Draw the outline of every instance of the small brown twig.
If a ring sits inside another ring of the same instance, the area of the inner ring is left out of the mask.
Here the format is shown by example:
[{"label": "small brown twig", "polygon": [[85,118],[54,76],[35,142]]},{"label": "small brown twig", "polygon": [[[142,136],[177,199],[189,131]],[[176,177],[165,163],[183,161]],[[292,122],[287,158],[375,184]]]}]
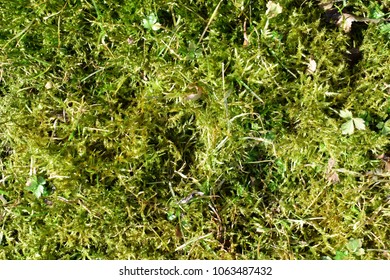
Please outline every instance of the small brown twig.
[{"label": "small brown twig", "polygon": [[246,18],[243,25],[243,33],[244,39],[243,46],[245,47],[249,45],[249,42],[246,31],[247,31],[246,26]]}]

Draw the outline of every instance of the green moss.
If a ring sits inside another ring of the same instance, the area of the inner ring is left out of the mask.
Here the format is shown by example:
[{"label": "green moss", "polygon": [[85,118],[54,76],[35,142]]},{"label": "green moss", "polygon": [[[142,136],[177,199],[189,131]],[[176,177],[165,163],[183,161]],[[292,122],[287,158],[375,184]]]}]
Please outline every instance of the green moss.
[{"label": "green moss", "polygon": [[[267,0],[255,4],[247,1],[199,1],[177,1],[173,4],[162,1],[68,1],[63,5],[34,1],[27,5],[17,1],[0,4],[0,196],[0,259],[342,259],[389,259],[388,198],[387,170],[379,155],[388,153],[389,141],[382,127],[389,117],[388,34],[384,25],[357,24],[349,34],[326,22],[316,1],[280,1],[282,14],[266,19]],[[364,120],[366,130],[357,130],[351,135],[342,134],[341,126],[345,121],[340,115],[340,110],[349,110],[354,117]],[[378,6],[372,1],[356,1],[349,8],[358,15],[366,16],[390,9],[387,2]],[[26,188],[29,179],[37,177],[45,179],[43,195],[39,198]],[[141,20],[155,14],[160,28],[144,28]],[[352,47],[361,49],[362,58],[352,62],[348,54]],[[307,70],[311,58],[317,64],[313,72]],[[244,47],[244,24],[249,44]]]}]

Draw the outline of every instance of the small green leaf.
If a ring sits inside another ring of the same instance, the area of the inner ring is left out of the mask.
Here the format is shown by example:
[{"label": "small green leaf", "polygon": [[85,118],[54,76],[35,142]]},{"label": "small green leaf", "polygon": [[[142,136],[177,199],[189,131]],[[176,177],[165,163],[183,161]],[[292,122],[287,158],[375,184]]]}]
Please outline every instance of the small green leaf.
[{"label": "small green leaf", "polygon": [[152,13],[144,19],[143,18],[142,23],[144,28],[149,30],[153,30],[155,31],[160,29],[161,27],[161,25],[157,22],[158,20],[157,16],[153,13]]},{"label": "small green leaf", "polygon": [[191,41],[190,40],[187,50],[187,58],[191,60],[193,60],[202,57],[202,52],[201,48],[199,48],[196,44]]},{"label": "small green leaf", "polygon": [[346,247],[349,251],[353,253],[357,253],[359,250],[360,248],[361,250],[362,243],[361,239],[352,239],[347,243]]},{"label": "small green leaf", "polygon": [[34,175],[32,178],[30,178],[26,188],[27,190],[32,192],[37,198],[40,198],[45,191],[45,187],[44,186],[46,183],[45,179],[43,177],[39,176],[38,177]]},{"label": "small green leaf", "polygon": [[352,135],[354,132],[354,126],[352,118],[351,120],[350,120],[346,122],[341,125],[342,134]]},{"label": "small green leaf", "polygon": [[356,253],[355,251],[355,255],[360,256],[364,255],[365,254],[365,250],[363,248],[359,248],[357,251]]},{"label": "small green leaf", "polygon": [[176,215],[172,212],[168,212],[167,215],[168,220],[171,221],[175,220],[176,219]]},{"label": "small green leaf", "polygon": [[390,37],[390,23],[383,23],[385,24],[381,24],[380,27],[380,33],[384,34]]},{"label": "small green leaf", "polygon": [[382,10],[381,10],[379,5],[376,4],[376,5],[370,8],[369,11],[368,17],[370,18],[377,19],[383,18],[385,15]]},{"label": "small green leaf", "polygon": [[361,130],[365,130],[365,123],[363,119],[359,118],[353,118],[353,121],[356,129]]},{"label": "small green leaf", "polygon": [[237,191],[237,196],[240,197],[242,197],[243,196],[245,192],[245,188],[241,185],[238,185],[237,188],[236,193]]},{"label": "small green leaf", "polygon": [[336,251],[336,256],[335,254],[334,260],[342,260],[346,257],[348,256],[348,252],[340,251]]},{"label": "small green leaf", "polygon": [[8,195],[8,193],[0,189],[0,195]]},{"label": "small green leaf", "polygon": [[377,124],[377,128],[380,129],[381,129],[381,133],[382,135],[386,135],[390,134],[390,120],[386,121],[385,123],[381,122]]},{"label": "small green leaf", "polygon": [[340,110],[340,116],[343,118],[351,119],[352,118],[352,114],[349,110],[345,109],[347,110]]}]

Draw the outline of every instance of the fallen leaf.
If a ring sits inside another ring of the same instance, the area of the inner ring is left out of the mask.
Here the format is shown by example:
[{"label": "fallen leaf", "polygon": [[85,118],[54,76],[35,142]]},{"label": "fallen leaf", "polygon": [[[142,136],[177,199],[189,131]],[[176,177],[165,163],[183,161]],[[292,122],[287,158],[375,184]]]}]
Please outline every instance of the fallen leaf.
[{"label": "fallen leaf", "polygon": [[333,2],[326,2],[328,3],[323,3],[319,4],[320,7],[326,11],[331,9],[333,6]]},{"label": "fallen leaf", "polygon": [[315,73],[315,72],[317,68],[317,64],[315,60],[311,58],[310,58],[308,63],[308,67],[307,68],[306,73],[310,75]]},{"label": "fallen leaf", "polygon": [[175,234],[178,239],[182,239],[183,237],[183,235],[179,225],[177,225],[175,230]]},{"label": "fallen leaf", "polygon": [[329,183],[334,184],[339,183],[340,181],[338,174],[334,171],[327,177],[327,179]]},{"label": "fallen leaf", "polygon": [[197,85],[196,85],[193,84],[188,87],[190,89],[196,88],[194,89],[197,91],[193,92],[185,97],[185,100],[190,101],[194,101],[198,100],[202,96],[204,92],[202,87]]},{"label": "fallen leaf", "polygon": [[339,176],[338,175],[336,171],[334,170],[333,169],[337,163],[335,159],[331,158],[329,158],[326,173],[326,178],[328,182],[332,184],[336,184],[336,183],[340,182]]},{"label": "fallen leaf", "polygon": [[327,173],[330,173],[335,166],[336,162],[337,161],[333,158],[329,158],[328,161],[327,169]]},{"label": "fallen leaf", "polygon": [[388,155],[382,154],[380,155],[375,158],[380,159],[384,162],[383,167],[384,171],[389,172],[390,172],[390,157]]},{"label": "fallen leaf", "polygon": [[348,33],[351,31],[352,23],[355,21],[357,21],[357,18],[353,15],[345,13],[343,13],[339,20],[338,20],[336,24],[342,28],[344,32]]},{"label": "fallen leaf", "polygon": [[274,1],[269,1],[266,6],[267,6],[266,15],[270,18],[276,17],[278,14],[282,13],[282,7],[277,3],[272,2]]},{"label": "fallen leaf", "polygon": [[134,39],[130,37],[128,37],[127,40],[127,42],[129,45],[134,43]]}]

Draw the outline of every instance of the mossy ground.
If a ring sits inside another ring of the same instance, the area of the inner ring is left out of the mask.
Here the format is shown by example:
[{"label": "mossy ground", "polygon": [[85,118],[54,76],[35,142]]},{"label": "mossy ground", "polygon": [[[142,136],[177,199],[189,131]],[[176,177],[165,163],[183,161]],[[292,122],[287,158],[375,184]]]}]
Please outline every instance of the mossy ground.
[{"label": "mossy ground", "polygon": [[[0,2],[0,196],[0,259],[390,259],[390,187],[387,167],[377,156],[389,152],[389,138],[386,124],[390,113],[389,94],[390,72],[389,27],[384,24],[362,24],[349,34],[326,22],[317,1],[281,0],[282,13],[272,18],[266,13],[268,1],[117,1],[83,0],[54,1],[36,0],[27,1],[12,0]],[[342,134],[341,126],[346,121],[337,113],[346,109],[364,120],[366,128],[349,135]],[[374,7],[386,14],[390,10],[390,1],[356,1],[350,4],[356,15],[367,16]],[[26,183],[37,176],[45,180],[45,193],[39,198],[26,189]],[[160,30],[149,30],[143,26],[143,20],[153,13],[157,18]],[[363,53],[360,60],[351,62],[346,54],[353,46]],[[307,71],[310,58],[318,63],[313,73]],[[179,203],[193,192],[197,192],[188,203]],[[244,47],[244,23],[249,43]]]}]

